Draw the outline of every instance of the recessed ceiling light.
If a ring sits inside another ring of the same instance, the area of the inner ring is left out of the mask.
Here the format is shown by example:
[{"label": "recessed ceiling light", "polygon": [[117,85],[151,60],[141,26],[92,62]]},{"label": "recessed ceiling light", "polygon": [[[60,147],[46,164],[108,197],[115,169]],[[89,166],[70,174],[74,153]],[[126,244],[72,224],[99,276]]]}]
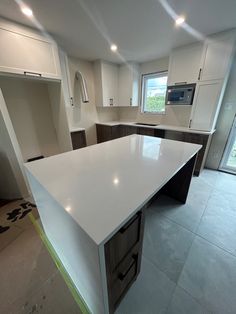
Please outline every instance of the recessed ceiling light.
[{"label": "recessed ceiling light", "polygon": [[118,48],[117,45],[113,44],[110,46],[111,51],[116,52]]},{"label": "recessed ceiling light", "polygon": [[182,16],[178,17],[175,21],[176,25],[178,26],[184,23],[185,22],[185,18]]},{"label": "recessed ceiling light", "polygon": [[23,7],[21,10],[23,14],[24,14],[29,17],[31,17],[33,15],[33,11],[28,7]]}]

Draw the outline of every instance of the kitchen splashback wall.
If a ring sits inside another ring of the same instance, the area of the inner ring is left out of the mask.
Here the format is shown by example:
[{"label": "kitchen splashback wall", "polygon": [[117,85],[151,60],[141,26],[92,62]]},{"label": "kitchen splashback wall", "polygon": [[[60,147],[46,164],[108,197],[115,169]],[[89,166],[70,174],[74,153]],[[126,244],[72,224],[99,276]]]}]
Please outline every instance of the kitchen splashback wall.
[{"label": "kitchen splashback wall", "polygon": [[[76,58],[70,57],[68,61],[69,65],[70,78],[72,87],[72,91],[74,96],[74,107],[67,107],[67,113],[70,127],[84,127],[86,131],[86,137],[88,145],[97,144],[96,129],[95,123],[99,121],[101,122],[108,121],[119,120],[118,108],[104,108],[96,107],[95,102],[94,74],[93,71],[93,63],[88,61],[81,60]],[[87,84],[89,100],[89,103],[82,103],[81,99],[80,94],[77,89],[74,88],[75,76],[75,72],[79,69],[85,78]]]},{"label": "kitchen splashback wall", "polygon": [[[144,122],[151,123],[164,124],[182,126],[188,126],[191,110],[191,106],[167,106],[165,114],[160,115],[154,114],[141,113],[140,107],[133,108],[125,107],[119,109],[119,116],[121,120],[134,121]],[[140,69],[141,75],[151,73],[164,71],[168,71],[169,58],[165,57],[160,59],[140,64]],[[141,81],[140,84],[141,87]]]}]

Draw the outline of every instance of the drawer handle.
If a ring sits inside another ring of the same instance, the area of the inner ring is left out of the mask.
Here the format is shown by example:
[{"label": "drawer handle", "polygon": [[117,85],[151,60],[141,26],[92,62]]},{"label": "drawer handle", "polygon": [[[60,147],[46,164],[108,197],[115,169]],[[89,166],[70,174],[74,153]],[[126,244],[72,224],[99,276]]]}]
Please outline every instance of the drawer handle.
[{"label": "drawer handle", "polygon": [[126,225],[119,230],[119,232],[123,234],[132,224],[141,214],[141,212],[138,212],[134,217],[128,224],[129,225]]},{"label": "drawer handle", "polygon": [[131,263],[129,267],[125,272],[126,273],[120,273],[118,274],[118,278],[122,281],[123,281],[136,262],[138,258],[138,254],[133,254],[132,257],[133,258],[133,262]]},{"label": "drawer handle", "polygon": [[187,83],[187,81],[182,81],[184,82],[176,82],[175,85],[186,85]]},{"label": "drawer handle", "polygon": [[24,75],[37,76],[41,77],[43,75],[40,73],[32,72],[28,71],[24,71]]}]

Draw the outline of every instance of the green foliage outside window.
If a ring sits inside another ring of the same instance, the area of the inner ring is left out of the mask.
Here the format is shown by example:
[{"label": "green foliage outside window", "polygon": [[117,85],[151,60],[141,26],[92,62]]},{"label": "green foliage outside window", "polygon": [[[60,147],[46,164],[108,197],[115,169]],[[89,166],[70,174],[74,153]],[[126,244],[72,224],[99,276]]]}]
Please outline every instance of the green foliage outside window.
[{"label": "green foliage outside window", "polygon": [[147,96],[145,106],[145,111],[148,112],[164,112],[165,110],[165,96],[161,95],[163,96]]}]

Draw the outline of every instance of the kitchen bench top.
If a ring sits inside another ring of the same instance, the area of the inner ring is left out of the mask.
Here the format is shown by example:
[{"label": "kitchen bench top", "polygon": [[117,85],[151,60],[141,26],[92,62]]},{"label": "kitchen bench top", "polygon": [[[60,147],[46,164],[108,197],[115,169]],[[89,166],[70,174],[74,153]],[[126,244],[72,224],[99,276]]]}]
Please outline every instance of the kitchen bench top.
[{"label": "kitchen bench top", "polygon": [[98,122],[95,124],[110,126],[116,126],[123,125],[141,127],[145,128],[158,129],[166,130],[183,132],[201,134],[206,135],[210,135],[214,133],[216,131],[214,130],[210,131],[206,131],[191,129],[187,127],[170,125],[159,124],[155,125],[144,125],[140,123],[141,124],[137,124],[137,122],[121,121],[111,121],[107,122]]},{"label": "kitchen bench top", "polygon": [[192,158],[200,149],[201,145],[180,142],[153,137],[138,135],[131,135],[126,137],[68,152],[25,164],[28,175],[32,175],[53,198],[77,223],[97,245],[103,244],[163,186],[169,181],[172,176]]}]

